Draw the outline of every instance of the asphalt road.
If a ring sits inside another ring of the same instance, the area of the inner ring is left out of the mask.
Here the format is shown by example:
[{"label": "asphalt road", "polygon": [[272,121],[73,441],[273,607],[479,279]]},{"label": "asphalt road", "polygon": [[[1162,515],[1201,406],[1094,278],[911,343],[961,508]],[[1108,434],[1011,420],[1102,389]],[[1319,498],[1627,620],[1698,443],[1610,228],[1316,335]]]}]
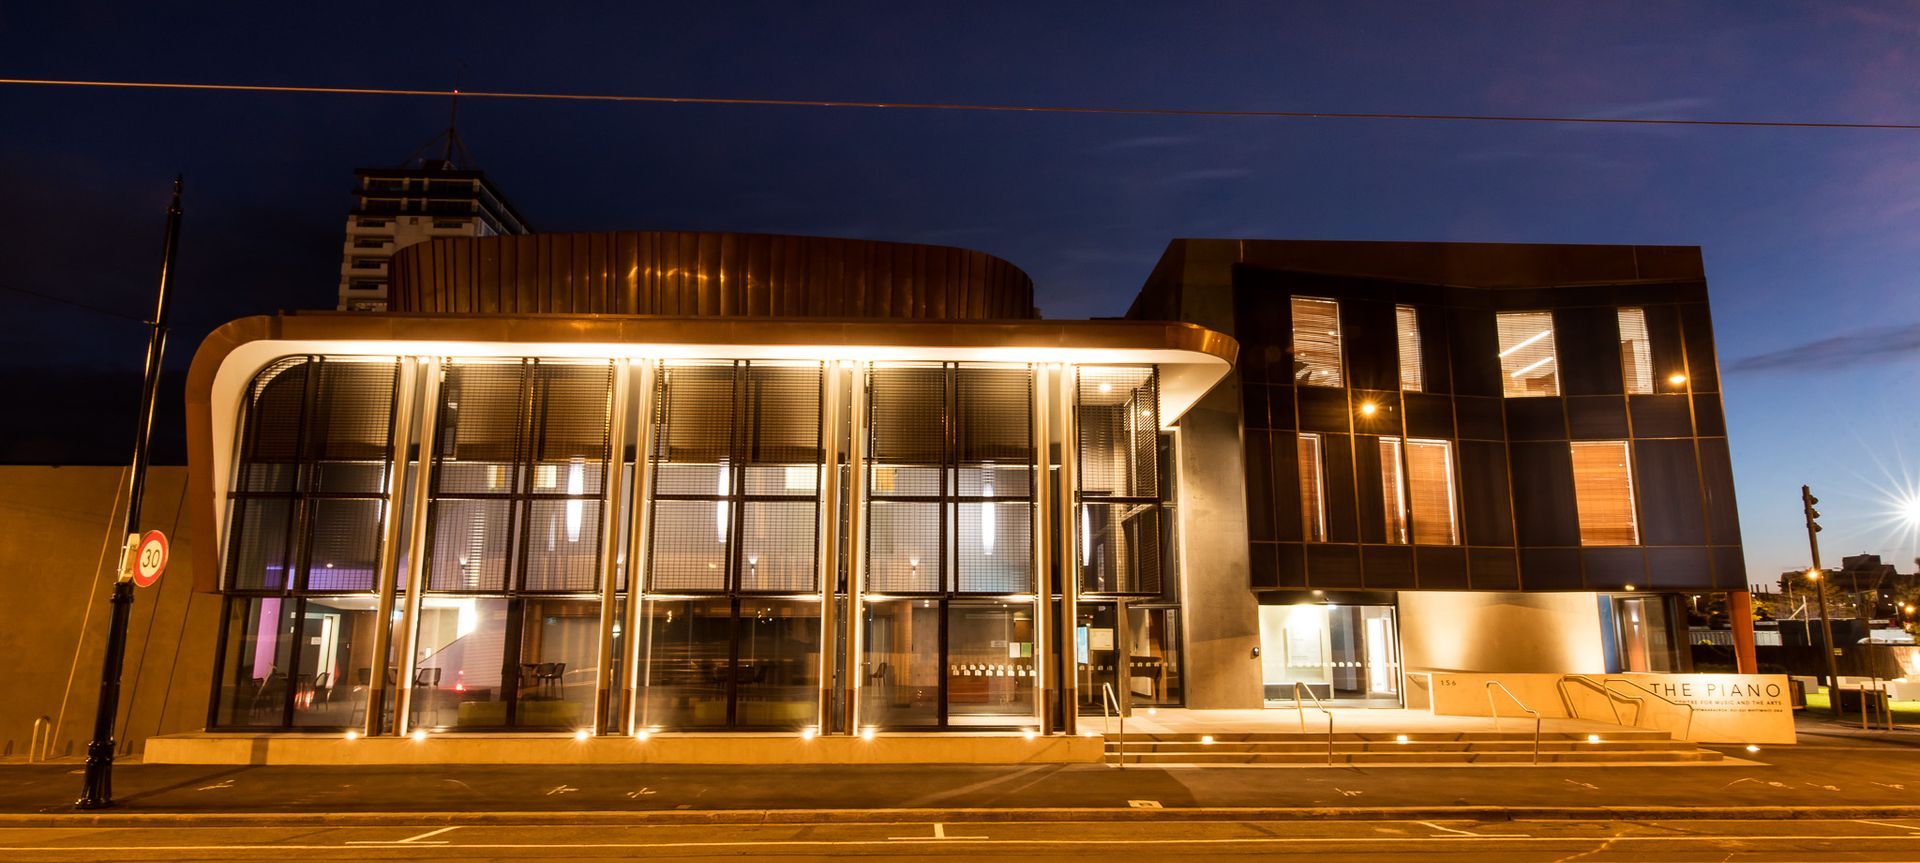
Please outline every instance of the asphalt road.
[{"label": "asphalt road", "polygon": [[[122,812],[397,812],[1028,808],[1039,807],[1114,808],[1142,799],[1163,807],[1336,807],[1469,806],[1539,807],[1660,806],[1895,806],[1920,804],[1920,748],[1841,738],[1808,738],[1801,746],[1772,748],[1756,754],[1730,749],[1742,762],[1709,766],[1533,766],[1407,768],[1133,767],[1122,770],[1096,765],[923,766],[711,766],[689,765],[282,767],[127,765],[116,769],[115,791]],[[0,766],[0,813],[67,813],[79,787],[78,763]]]},{"label": "asphalt road", "polygon": [[1066,860],[1126,853],[1152,860],[1291,859],[1326,861],[1406,859],[1503,863],[1507,861],[1884,861],[1920,859],[1920,819],[1788,821],[1360,821],[1058,822],[597,826],[553,822],[506,826],[451,826],[309,827],[290,816],[283,824],[240,827],[190,826],[0,828],[0,860],[80,861],[493,860],[589,860],[645,858],[683,860],[758,858],[792,860],[836,858],[966,860]]}]

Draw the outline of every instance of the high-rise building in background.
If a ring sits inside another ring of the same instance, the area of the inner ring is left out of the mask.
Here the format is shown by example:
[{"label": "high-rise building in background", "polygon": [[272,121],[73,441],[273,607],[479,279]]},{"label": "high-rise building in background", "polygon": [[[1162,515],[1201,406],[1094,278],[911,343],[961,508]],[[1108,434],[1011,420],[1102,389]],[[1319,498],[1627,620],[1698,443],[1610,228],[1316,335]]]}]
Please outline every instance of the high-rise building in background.
[{"label": "high-rise building in background", "polygon": [[[453,124],[401,167],[356,169],[355,204],[347,219],[339,284],[337,309],[353,311],[383,311],[388,307],[389,259],[397,250],[427,240],[444,237],[470,237],[529,233],[529,228],[519,213],[481,171],[476,169]],[[420,156],[437,146],[442,150],[439,159]]]}]

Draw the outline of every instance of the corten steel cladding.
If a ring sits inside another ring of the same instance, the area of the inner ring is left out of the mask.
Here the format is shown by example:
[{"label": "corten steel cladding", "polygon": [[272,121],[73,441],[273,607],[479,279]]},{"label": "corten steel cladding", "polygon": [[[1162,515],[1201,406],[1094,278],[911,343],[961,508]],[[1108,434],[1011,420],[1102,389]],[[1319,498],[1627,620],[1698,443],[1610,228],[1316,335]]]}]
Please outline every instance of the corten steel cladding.
[{"label": "corten steel cladding", "polygon": [[391,259],[390,308],[396,312],[511,314],[550,313],[752,317],[897,318],[947,320],[1034,319],[1032,280],[1012,264],[984,253],[949,247],[843,239],[754,234],[671,232],[602,232],[436,239],[401,250]]}]

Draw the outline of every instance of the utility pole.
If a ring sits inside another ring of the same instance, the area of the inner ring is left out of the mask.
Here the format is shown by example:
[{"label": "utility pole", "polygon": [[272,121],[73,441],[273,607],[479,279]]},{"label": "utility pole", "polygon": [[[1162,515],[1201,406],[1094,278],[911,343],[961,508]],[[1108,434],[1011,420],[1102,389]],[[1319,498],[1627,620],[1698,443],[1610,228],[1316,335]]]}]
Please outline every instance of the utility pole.
[{"label": "utility pole", "polygon": [[[116,744],[114,735],[130,612],[133,600],[131,542],[124,546],[111,600],[112,610],[93,735],[87,749],[83,793],[75,805],[80,809],[98,809],[112,806],[111,776]],[[149,459],[150,435],[167,329],[171,278],[177,250],[182,212],[181,205],[182,177],[176,177],[167,216],[159,281],[145,364],[142,395],[137,420],[135,446],[128,487],[128,506],[124,536],[138,537],[145,475]]]},{"label": "utility pole", "polygon": [[1813,567],[1807,572],[1818,600],[1824,645],[1825,661],[1828,670],[1830,710],[1837,719],[1841,715],[1836,656],[1838,652],[1834,644],[1825,589],[1819,580],[1823,577],[1817,535],[1822,529],[1817,520],[1821,514],[1813,507],[1819,500],[1811,494],[1808,486],[1803,484],[1801,495]]}]

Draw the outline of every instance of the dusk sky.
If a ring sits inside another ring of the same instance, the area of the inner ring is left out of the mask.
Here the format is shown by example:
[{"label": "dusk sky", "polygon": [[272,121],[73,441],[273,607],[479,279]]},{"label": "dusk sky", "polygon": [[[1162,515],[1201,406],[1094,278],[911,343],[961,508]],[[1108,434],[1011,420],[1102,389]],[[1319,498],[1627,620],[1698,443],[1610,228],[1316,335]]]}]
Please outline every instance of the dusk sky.
[{"label": "dusk sky", "polygon": [[[541,103],[468,99],[460,106],[461,133],[479,163],[540,231],[658,229],[786,232],[959,245],[1002,256],[1031,273],[1046,317],[1120,315],[1171,237],[1678,244],[1702,246],[1710,281],[1750,580],[1760,582],[1807,563],[1797,487],[1809,482],[1823,501],[1825,562],[1866,550],[1911,570],[1916,535],[1891,515],[1920,472],[1920,447],[1909,442],[1920,415],[1920,131],[1702,128],[1344,120],[1222,119],[850,109]],[[659,95],[1305,111],[1505,114],[1920,123],[1920,4],[1745,3],[941,4],[622,4],[592,11],[556,4],[296,4],[302,13],[256,4],[193,12],[162,4],[18,4],[0,11],[0,76]],[[136,317],[150,308],[168,181],[185,173],[187,216],[168,369],[182,371],[210,328],[244,315],[333,306],[353,168],[398,165],[446,125],[444,98],[123,91],[0,85],[0,361],[15,397],[0,424],[0,461],[124,461],[144,336],[137,323],[23,295],[40,292]],[[162,440],[179,440],[177,403]]]}]

